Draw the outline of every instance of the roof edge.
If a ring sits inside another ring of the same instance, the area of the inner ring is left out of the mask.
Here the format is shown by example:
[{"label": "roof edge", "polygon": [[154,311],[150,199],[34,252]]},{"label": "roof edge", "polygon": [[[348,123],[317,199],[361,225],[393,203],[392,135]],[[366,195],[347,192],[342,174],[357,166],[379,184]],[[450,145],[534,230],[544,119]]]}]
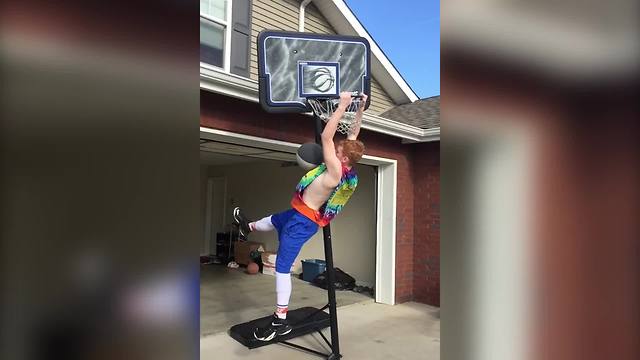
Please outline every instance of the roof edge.
[{"label": "roof edge", "polygon": [[[391,91],[385,89],[397,104],[413,102],[420,99],[402,76],[355,15],[343,0],[326,1],[314,2],[315,5],[336,30],[339,32],[349,31],[368,40],[370,44],[373,57],[375,61],[372,62],[372,71],[379,70],[383,70],[385,74],[379,74],[376,78],[382,85],[389,84],[386,79],[392,80],[396,88]],[[335,14],[339,14],[345,22],[339,23],[336,22]]]}]

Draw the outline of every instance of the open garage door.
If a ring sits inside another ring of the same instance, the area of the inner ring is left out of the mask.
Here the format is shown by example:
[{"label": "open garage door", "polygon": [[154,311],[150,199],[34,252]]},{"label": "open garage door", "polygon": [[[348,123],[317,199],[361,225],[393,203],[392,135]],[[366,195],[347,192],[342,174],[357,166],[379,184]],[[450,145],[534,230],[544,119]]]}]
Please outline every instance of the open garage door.
[{"label": "open garage door", "polygon": [[[343,212],[332,224],[334,242],[334,255],[337,266],[343,266],[340,257],[356,248],[358,238],[374,239],[370,249],[375,249],[375,302],[393,305],[395,303],[396,233],[397,160],[378,157],[365,154],[357,166],[364,166],[359,172],[362,181],[368,181],[365,177],[370,179],[372,192],[368,194],[365,186],[360,187]],[[270,208],[256,209],[256,214],[250,212],[249,216],[261,216],[264,211],[276,211],[289,207],[289,201],[293,192],[293,187],[304,172],[295,165],[295,153],[299,144],[201,127],[200,132],[202,153],[207,152],[242,158],[245,163],[262,161],[267,173],[254,174],[261,179],[265,177],[279,180],[277,185],[286,183],[281,176],[290,172],[291,182],[282,189],[284,196],[276,196]],[[373,214],[374,220],[367,222],[366,227],[354,226],[359,220],[357,201],[364,201],[370,211],[362,210],[361,214]],[[351,245],[345,252],[339,252],[335,246]],[[253,187],[260,187],[263,182],[254,179]],[[314,245],[308,243],[309,250],[313,250]],[[322,244],[316,244],[316,249],[322,249]],[[227,177],[227,186],[233,186]],[[268,167],[266,162],[271,162],[272,166]],[[370,236],[363,232],[373,232]],[[231,203],[230,196],[227,208]],[[239,168],[244,165],[236,164]],[[348,272],[349,268],[342,268]],[[342,236],[343,229],[346,235]],[[241,179],[245,181],[248,177]]]}]

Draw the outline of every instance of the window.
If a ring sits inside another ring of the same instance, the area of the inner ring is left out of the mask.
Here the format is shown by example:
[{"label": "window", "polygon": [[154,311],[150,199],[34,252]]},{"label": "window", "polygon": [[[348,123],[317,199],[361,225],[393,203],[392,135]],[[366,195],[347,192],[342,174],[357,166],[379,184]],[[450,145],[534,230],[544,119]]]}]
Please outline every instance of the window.
[{"label": "window", "polygon": [[222,70],[227,73],[245,77],[250,77],[251,22],[251,0],[200,0],[200,68],[206,71],[213,70]]},{"label": "window", "polygon": [[200,62],[222,68],[229,72],[229,63],[230,53],[229,49],[230,37],[231,32],[229,28],[231,13],[231,0],[200,0]]}]

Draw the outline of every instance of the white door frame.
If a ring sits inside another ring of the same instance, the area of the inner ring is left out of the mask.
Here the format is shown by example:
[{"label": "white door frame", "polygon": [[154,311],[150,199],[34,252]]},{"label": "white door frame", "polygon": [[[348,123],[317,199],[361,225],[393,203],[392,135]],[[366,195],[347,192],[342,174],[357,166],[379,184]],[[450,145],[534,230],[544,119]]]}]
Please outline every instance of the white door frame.
[{"label": "white door frame", "polygon": [[[376,284],[375,301],[379,303],[395,305],[395,274],[396,252],[396,210],[397,188],[397,161],[393,159],[364,155],[360,164],[376,166],[378,179],[377,184],[376,247]],[[257,137],[204,127],[200,127],[200,138],[246,146],[259,147],[287,153],[295,153],[300,144]]]},{"label": "white door frame", "polygon": [[[216,176],[212,177],[207,177],[206,204],[206,213],[204,234],[205,238],[205,249],[206,255],[212,254],[212,250],[210,246],[212,238],[215,238],[217,232],[222,231],[226,222],[226,206],[227,186],[226,177],[220,176]],[[223,207],[222,212],[222,229],[214,229],[212,220],[214,215],[213,206],[213,201],[214,197],[213,186],[216,179],[218,180],[222,180],[224,184],[224,188],[222,196]]]},{"label": "white door frame", "polygon": [[212,209],[213,183],[212,178],[207,178],[206,198],[205,199],[206,206],[205,217],[204,240],[205,244],[204,245],[205,255],[211,254],[211,250],[210,246],[212,229],[212,220],[211,222],[212,214]]}]

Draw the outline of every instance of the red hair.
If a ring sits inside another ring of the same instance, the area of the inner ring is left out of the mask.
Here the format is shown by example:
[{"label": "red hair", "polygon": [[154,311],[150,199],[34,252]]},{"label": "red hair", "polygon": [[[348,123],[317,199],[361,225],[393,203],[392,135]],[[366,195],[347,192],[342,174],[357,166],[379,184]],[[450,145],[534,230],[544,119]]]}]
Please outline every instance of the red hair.
[{"label": "red hair", "polygon": [[365,150],[365,146],[362,142],[358,140],[353,140],[345,139],[339,141],[338,144],[339,148],[341,145],[343,155],[349,159],[349,165],[351,166],[356,164],[362,157]]}]

